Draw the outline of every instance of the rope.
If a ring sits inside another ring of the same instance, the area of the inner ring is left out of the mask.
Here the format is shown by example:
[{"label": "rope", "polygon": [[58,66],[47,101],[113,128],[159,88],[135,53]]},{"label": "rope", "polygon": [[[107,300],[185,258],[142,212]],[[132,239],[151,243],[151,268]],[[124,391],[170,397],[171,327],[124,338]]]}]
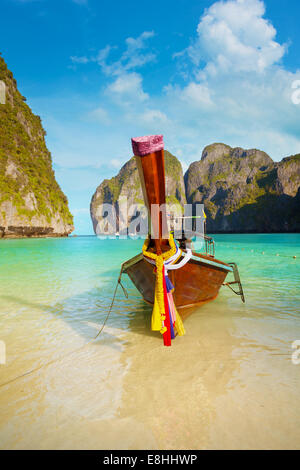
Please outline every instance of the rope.
[{"label": "rope", "polygon": [[0,388],[1,388],[14,382],[28,375],[30,375],[38,371],[64,359],[69,356],[83,349],[87,346],[95,341],[99,336],[102,332],[107,322],[112,310],[114,304],[117,291],[119,284],[120,284],[123,290],[125,296],[128,298],[128,294],[121,282],[121,278],[123,271],[123,264],[122,264],[118,280],[115,288],[114,293],[111,304],[109,308],[108,312],[102,325],[96,336],[83,345],[76,349],[69,352],[64,355],[39,366],[24,373],[11,379],[6,382],[0,383]]},{"label": "rope", "polygon": [[[95,337],[90,341],[95,341],[101,333],[103,330],[109,317],[113,307],[117,291],[119,284],[121,284],[123,291],[127,298],[128,298],[128,294],[127,292],[121,283],[121,278],[123,269],[123,265],[122,264],[118,280],[116,284],[116,285],[112,301],[106,317],[101,328]],[[126,295],[125,293],[126,291]]]}]

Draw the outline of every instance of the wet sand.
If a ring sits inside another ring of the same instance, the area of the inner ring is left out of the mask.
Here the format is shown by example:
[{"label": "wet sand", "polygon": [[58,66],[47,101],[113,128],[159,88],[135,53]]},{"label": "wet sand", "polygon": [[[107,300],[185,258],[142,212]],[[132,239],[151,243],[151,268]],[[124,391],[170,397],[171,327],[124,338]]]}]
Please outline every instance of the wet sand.
[{"label": "wet sand", "polygon": [[[300,414],[298,405],[299,369],[291,363],[289,335],[279,330],[266,322],[243,318],[237,305],[235,317],[224,311],[224,304],[219,301],[204,307],[186,321],[187,336],[176,339],[176,347],[160,349],[159,341],[147,336],[142,347],[137,333],[131,338],[126,355],[132,358],[131,366],[125,378],[121,416],[134,417],[136,424],[143,423],[147,430],[151,429],[154,443],[145,436],[146,448],[177,449],[261,449],[300,448]],[[268,327],[268,343],[265,337],[265,327]],[[133,422],[131,432],[135,432]],[[263,344],[260,335],[265,338]],[[275,339],[280,334],[281,340]]]}]

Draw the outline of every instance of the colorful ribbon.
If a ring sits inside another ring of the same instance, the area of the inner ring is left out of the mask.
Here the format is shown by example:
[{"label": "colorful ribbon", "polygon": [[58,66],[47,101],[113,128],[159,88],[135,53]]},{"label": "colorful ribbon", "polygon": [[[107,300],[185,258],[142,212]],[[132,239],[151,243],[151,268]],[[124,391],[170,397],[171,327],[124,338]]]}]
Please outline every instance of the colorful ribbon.
[{"label": "colorful ribbon", "polygon": [[[178,246],[174,240],[172,234],[170,234],[169,244],[170,246],[170,250],[160,255],[148,251],[150,241],[149,237],[145,242],[143,248],[143,253],[146,260],[152,264],[156,264],[156,271],[155,269],[156,278],[154,299],[154,303],[151,321],[151,328],[155,331],[160,331],[163,336],[164,344],[166,346],[171,346],[171,339],[175,339],[175,328],[178,335],[181,336],[185,334],[185,332],[183,324],[179,314],[176,309],[172,294],[174,287],[168,276],[167,270],[171,268],[171,264],[175,263],[182,254],[182,253]],[[185,263],[180,262],[178,267],[182,267],[188,260],[189,256],[185,262]]]}]

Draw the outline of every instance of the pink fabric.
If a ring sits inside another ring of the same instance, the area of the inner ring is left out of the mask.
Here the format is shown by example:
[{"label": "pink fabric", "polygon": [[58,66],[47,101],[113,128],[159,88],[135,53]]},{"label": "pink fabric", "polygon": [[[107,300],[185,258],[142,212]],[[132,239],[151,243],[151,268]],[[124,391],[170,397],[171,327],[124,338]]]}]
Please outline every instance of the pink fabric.
[{"label": "pink fabric", "polygon": [[131,139],[133,152],[135,156],[144,156],[150,153],[158,151],[164,149],[163,135],[151,135],[149,136],[145,136],[133,138]]},{"label": "pink fabric", "polygon": [[168,292],[170,293],[167,293],[168,300],[171,314],[171,316],[173,324],[175,323],[176,319],[176,315],[174,303],[172,292]]}]

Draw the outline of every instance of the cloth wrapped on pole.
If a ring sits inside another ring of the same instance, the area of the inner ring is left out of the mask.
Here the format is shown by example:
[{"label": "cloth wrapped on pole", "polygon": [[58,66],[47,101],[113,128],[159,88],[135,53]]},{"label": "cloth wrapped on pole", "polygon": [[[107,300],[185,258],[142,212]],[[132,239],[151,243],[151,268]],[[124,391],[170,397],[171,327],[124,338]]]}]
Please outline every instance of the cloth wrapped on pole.
[{"label": "cloth wrapped on pole", "polygon": [[151,323],[151,327],[153,331],[160,331],[163,336],[164,346],[171,346],[171,339],[175,339],[175,329],[179,336],[185,335],[185,330],[182,321],[175,305],[172,293],[174,288],[168,276],[168,269],[174,269],[182,267],[189,259],[189,252],[177,266],[175,262],[184,255],[177,244],[174,240],[172,234],[170,234],[169,242],[170,250],[159,255],[148,250],[150,238],[147,238],[143,247],[143,254],[146,261],[155,265],[155,273],[156,277],[154,301]]}]

